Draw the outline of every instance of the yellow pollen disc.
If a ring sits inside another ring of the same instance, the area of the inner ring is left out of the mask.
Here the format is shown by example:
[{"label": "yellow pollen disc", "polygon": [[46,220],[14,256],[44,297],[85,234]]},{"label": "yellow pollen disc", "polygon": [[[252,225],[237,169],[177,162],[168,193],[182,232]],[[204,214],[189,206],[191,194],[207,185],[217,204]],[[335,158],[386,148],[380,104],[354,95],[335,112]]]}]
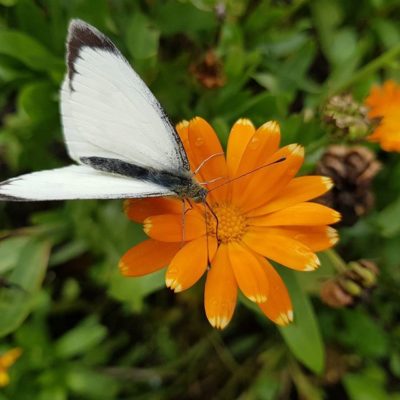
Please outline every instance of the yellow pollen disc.
[{"label": "yellow pollen disc", "polygon": [[[214,206],[213,209],[215,216],[208,212],[207,217],[207,230],[208,234],[215,235],[221,243],[226,243],[234,241],[239,241],[247,230],[247,219],[237,208],[231,205],[221,204],[223,205]],[[218,233],[216,236],[216,230],[218,227]],[[215,215],[217,217],[218,223],[216,220]]]}]

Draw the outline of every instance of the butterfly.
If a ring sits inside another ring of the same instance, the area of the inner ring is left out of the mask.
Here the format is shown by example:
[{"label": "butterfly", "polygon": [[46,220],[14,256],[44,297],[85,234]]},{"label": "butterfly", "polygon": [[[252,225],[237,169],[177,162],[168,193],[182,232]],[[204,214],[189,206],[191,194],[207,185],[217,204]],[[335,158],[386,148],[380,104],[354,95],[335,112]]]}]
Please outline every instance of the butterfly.
[{"label": "butterfly", "polygon": [[21,201],[135,198],[166,196],[176,196],[182,199],[192,199],[196,202],[204,202],[209,191],[194,179],[182,142],[157,99],[109,38],[92,26],[80,20],[71,20],[67,40],[67,72],[60,91],[60,105],[64,137],[69,156],[76,164],[61,168],[30,173],[0,183],[0,200]]}]

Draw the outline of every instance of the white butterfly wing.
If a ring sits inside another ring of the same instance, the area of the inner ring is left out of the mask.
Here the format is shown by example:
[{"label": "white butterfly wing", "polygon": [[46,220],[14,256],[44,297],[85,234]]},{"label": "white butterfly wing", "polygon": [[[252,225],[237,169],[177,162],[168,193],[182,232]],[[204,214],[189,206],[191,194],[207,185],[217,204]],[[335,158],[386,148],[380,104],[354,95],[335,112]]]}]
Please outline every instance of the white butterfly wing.
[{"label": "white butterfly wing", "polygon": [[11,179],[0,184],[0,200],[27,201],[57,200],[78,199],[102,199],[135,198],[173,195],[173,193],[167,189],[153,183],[127,177],[109,174],[94,170],[90,167],[82,165],[74,165],[66,167],[27,174]]},{"label": "white butterfly wing", "polygon": [[97,157],[114,158],[144,167],[172,171],[189,169],[186,153],[178,136],[165,114],[159,103],[144,83],[109,39],[96,29],[81,21],[75,20],[70,23],[68,42],[68,52],[67,61],[69,70],[61,91],[61,108],[65,139],[71,157],[79,163],[82,157]]}]

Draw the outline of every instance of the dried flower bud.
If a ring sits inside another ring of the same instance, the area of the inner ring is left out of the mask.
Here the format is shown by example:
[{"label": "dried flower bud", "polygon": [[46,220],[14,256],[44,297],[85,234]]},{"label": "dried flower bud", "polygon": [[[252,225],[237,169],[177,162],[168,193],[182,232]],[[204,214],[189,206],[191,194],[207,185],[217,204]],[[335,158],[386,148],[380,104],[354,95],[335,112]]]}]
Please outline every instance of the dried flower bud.
[{"label": "dried flower bud", "polygon": [[209,50],[201,61],[197,63],[193,63],[190,67],[190,71],[201,84],[205,87],[209,89],[220,87],[225,84],[225,77],[223,71],[222,65],[213,50]]},{"label": "dried flower bud", "polygon": [[348,306],[353,304],[353,297],[344,290],[337,281],[336,279],[330,279],[323,284],[320,291],[320,296],[322,301],[326,304],[333,308],[340,308]]},{"label": "dried flower bud", "polygon": [[374,198],[371,188],[372,181],[374,177],[380,169],[380,164],[375,158],[374,153],[365,147],[361,146],[348,147],[343,145],[332,145],[326,151],[317,165],[316,172],[319,174],[331,177],[335,185],[333,189],[317,201],[327,205],[339,211],[342,215],[341,226],[351,226],[362,216],[369,212],[373,206],[374,202]]},{"label": "dried flower bud", "polygon": [[326,304],[334,308],[339,308],[353,305],[358,301],[364,299],[375,286],[379,271],[375,263],[369,260],[361,260],[354,262],[347,263],[347,269],[339,274],[335,277],[325,282],[322,286],[320,292],[321,300]]},{"label": "dried flower bud", "polygon": [[323,119],[327,126],[329,132],[334,139],[344,139],[350,141],[354,141],[359,140],[367,136],[371,129],[371,123],[367,116],[368,112],[367,108],[354,100],[351,94],[349,94],[331,97],[323,110]]}]

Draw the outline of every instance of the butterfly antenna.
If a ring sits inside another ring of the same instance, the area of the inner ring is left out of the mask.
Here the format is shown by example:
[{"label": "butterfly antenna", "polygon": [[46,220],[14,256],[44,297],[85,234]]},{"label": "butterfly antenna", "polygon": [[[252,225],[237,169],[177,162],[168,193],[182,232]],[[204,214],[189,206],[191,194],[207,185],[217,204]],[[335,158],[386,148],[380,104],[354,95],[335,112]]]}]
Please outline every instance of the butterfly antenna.
[{"label": "butterfly antenna", "polygon": [[215,178],[208,181],[202,182],[196,182],[200,185],[207,185],[215,182],[224,178],[226,177],[221,176],[216,178]]},{"label": "butterfly antenna", "polygon": [[281,157],[279,159],[267,164],[263,165],[245,173],[239,176],[225,182],[220,185],[217,186],[210,190],[208,191],[211,192],[225,185],[242,178],[260,170],[266,167],[271,166],[277,164],[286,160],[286,157]]},{"label": "butterfly antenna", "polygon": [[222,152],[218,153],[216,153],[211,155],[201,162],[198,167],[197,167],[193,173],[193,176],[196,175],[205,164],[212,159],[218,156],[222,156],[225,154]]}]

